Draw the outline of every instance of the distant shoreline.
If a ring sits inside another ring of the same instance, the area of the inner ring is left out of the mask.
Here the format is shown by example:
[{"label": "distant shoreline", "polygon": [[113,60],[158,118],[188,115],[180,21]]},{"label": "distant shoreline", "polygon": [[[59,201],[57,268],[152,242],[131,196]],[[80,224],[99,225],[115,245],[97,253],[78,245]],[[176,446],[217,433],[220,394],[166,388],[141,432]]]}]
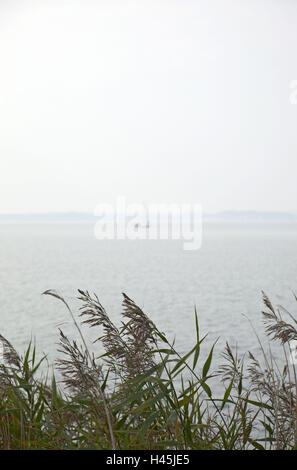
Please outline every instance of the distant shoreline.
[{"label": "distant shoreline", "polygon": [[[95,223],[99,218],[90,213],[82,212],[52,212],[50,213],[38,213],[16,214],[0,214],[0,224],[3,223]],[[297,214],[286,212],[235,211],[225,211],[211,214],[206,212],[203,216],[204,222],[275,222],[297,222]]]}]

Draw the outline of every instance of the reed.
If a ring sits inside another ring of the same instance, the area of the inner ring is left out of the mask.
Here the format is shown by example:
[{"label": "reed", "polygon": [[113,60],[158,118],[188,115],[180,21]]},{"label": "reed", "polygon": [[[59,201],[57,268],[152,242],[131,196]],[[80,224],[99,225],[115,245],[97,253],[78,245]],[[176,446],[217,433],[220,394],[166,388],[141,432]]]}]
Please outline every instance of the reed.
[{"label": "reed", "polygon": [[[277,341],[282,347],[282,369],[274,359],[270,350],[266,351],[259,338],[262,353],[260,358],[248,352],[241,356],[227,344],[221,356],[222,364],[214,370],[213,358],[216,353],[215,343],[201,360],[205,336],[201,336],[196,309],[194,313],[195,335],[192,346],[186,354],[181,354],[143,311],[124,293],[121,326],[114,324],[95,294],[79,290],[80,311],[76,315],[63,297],[49,289],[45,293],[64,303],[80,336],[80,343],[69,338],[60,330],[56,369],[62,378],[58,385],[54,373],[43,378],[40,372],[44,357],[37,362],[35,346],[31,343],[21,357],[8,340],[0,336],[3,351],[0,367],[0,449],[92,449],[230,449],[234,450],[255,449],[297,449],[297,385],[295,365],[290,362],[289,342],[297,339],[296,320],[288,311],[274,308],[267,296],[263,293],[265,309],[262,313],[268,338],[273,342]],[[97,331],[95,343],[100,342],[104,349],[104,354],[94,354],[82,332],[79,321]],[[213,379],[222,383],[222,394],[212,391]]]}]

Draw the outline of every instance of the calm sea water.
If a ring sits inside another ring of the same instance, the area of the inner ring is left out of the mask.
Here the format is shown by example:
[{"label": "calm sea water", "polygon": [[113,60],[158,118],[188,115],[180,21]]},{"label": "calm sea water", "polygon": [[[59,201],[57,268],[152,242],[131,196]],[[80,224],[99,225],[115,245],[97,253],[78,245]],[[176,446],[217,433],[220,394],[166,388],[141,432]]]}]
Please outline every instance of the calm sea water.
[{"label": "calm sea water", "polygon": [[39,351],[48,353],[50,362],[54,359],[59,327],[69,334],[74,332],[64,306],[54,299],[40,294],[47,289],[55,289],[65,296],[76,312],[77,304],[75,297],[77,288],[95,291],[114,321],[120,321],[121,303],[121,292],[125,292],[141,306],[171,339],[176,338],[176,344],[185,351],[194,341],[194,304],[198,310],[201,332],[209,333],[208,344],[220,336],[218,350],[222,349],[226,340],[243,351],[257,349],[257,342],[246,315],[261,333],[261,290],[265,291],[276,304],[281,304],[295,314],[297,305],[292,296],[292,290],[297,291],[297,225],[290,223],[265,223],[250,224],[212,223],[204,226],[202,249],[195,251],[184,251],[180,241],[99,241],[94,238],[92,224],[0,224],[0,333],[13,343],[18,350],[23,351],[31,337],[35,337]]}]

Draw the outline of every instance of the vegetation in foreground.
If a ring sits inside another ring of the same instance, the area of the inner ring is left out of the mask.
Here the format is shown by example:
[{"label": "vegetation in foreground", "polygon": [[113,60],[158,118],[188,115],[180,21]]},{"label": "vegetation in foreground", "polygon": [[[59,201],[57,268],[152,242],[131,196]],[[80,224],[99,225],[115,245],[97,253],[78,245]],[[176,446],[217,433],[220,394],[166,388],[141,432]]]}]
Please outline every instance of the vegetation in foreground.
[{"label": "vegetation in foreground", "polygon": [[[63,382],[59,387],[53,375],[51,380],[39,378],[41,361],[37,362],[35,348],[30,344],[23,358],[14,349],[4,337],[0,336],[3,352],[0,367],[0,449],[205,449],[297,449],[297,411],[296,396],[297,384],[295,366],[289,359],[289,341],[297,339],[296,321],[288,312],[288,322],[283,319],[279,310],[275,310],[267,297],[263,295],[266,310],[263,314],[268,338],[279,341],[283,351],[284,366],[281,371],[270,353],[262,350],[262,358],[255,358],[250,352],[241,358],[227,345],[223,354],[224,364],[217,370],[212,370],[214,346],[209,351],[206,360],[201,361],[200,350],[205,337],[200,337],[197,314],[195,310],[196,337],[192,348],[182,356],[137,305],[124,293],[121,327],[117,327],[111,320],[96,295],[79,290],[80,321],[98,330],[98,339],[106,351],[97,358],[90,350],[72,311],[66,301],[53,290],[44,293],[53,296],[64,303],[80,335],[81,342],[72,341],[60,330],[58,369]],[[211,380],[222,380],[223,392],[219,398],[212,393]]]}]

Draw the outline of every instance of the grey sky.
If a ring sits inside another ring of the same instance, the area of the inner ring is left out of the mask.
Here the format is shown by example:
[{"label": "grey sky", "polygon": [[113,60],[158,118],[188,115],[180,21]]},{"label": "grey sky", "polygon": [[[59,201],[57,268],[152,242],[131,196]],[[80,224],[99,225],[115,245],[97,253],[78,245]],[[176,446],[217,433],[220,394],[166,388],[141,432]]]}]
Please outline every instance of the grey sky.
[{"label": "grey sky", "polygon": [[112,201],[120,194],[132,202],[200,202],[206,212],[224,210],[272,210],[297,211],[297,105],[290,104],[290,82],[297,79],[297,0],[203,0],[114,1],[0,0],[0,212],[32,212],[66,210],[93,210],[98,203]]}]

